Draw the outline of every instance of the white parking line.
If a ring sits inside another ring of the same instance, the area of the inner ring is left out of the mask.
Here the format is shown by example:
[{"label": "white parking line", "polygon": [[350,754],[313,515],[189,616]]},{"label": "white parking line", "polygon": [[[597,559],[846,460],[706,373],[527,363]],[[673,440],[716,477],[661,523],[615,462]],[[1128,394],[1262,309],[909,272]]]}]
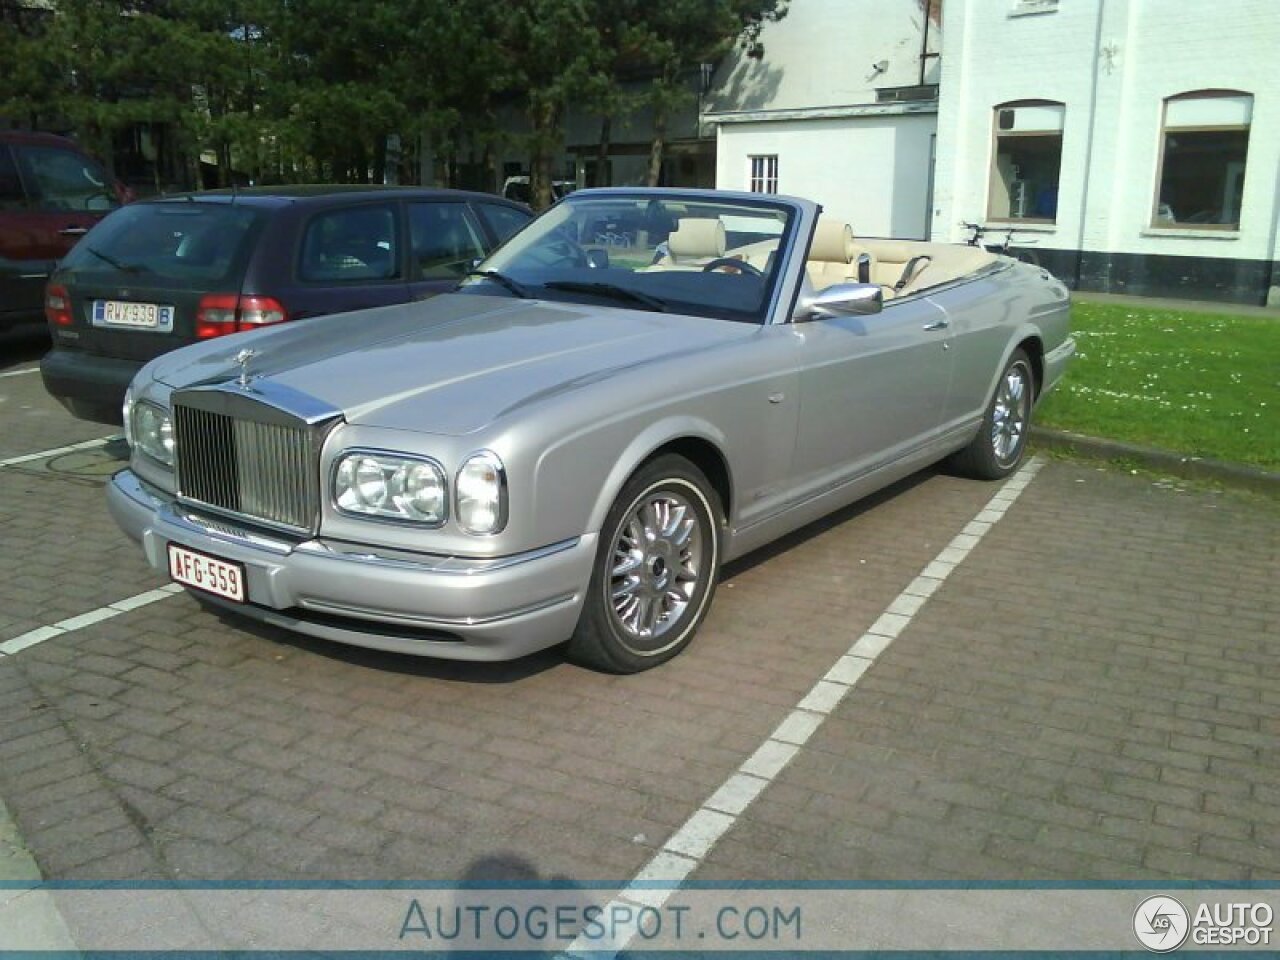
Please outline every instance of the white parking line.
[{"label": "white parking line", "polygon": [[[870,627],[811,689],[751,756],[697,809],[604,910],[610,916],[613,906],[660,908],[703,860],[748,807],[786,767],[877,658],[911,622],[932,595],[1014,503],[1044,463],[1043,459],[1035,456],[1004,484],[977,516],[909,584]],[[636,930],[622,930],[613,942],[606,943],[579,936],[568,949],[569,953],[589,953],[600,960],[611,958],[628,946]]]},{"label": "white parking line", "polygon": [[182,586],[172,583],[63,620],[51,625],[41,627],[0,643],[0,656],[10,656],[47,640],[120,615],[166,598],[182,591]]},{"label": "white parking line", "polygon": [[43,459],[81,450],[93,449],[104,446],[114,440],[119,439],[123,436],[118,434],[110,436],[23,455],[0,460],[0,468]]},{"label": "white parking line", "polygon": [[0,373],[0,379],[14,377],[38,372],[39,368],[37,367],[29,367]]}]

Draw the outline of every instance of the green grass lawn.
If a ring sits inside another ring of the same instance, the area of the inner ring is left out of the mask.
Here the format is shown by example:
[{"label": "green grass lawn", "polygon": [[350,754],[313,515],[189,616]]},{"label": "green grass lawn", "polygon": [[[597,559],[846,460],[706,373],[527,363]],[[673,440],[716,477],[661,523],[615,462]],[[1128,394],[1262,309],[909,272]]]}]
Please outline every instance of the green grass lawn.
[{"label": "green grass lawn", "polygon": [[1194,313],[1077,301],[1072,307],[1072,322],[1079,352],[1062,383],[1037,411],[1037,419],[1042,425],[1115,440],[1137,443],[1195,456],[1246,463],[1274,470],[1280,468],[1280,319]]}]

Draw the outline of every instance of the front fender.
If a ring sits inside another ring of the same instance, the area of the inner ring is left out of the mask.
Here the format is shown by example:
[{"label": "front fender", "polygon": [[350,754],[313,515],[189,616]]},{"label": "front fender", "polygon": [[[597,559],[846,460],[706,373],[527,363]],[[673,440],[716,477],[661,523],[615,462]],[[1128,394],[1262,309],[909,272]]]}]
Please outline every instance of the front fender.
[{"label": "front fender", "polygon": [[[712,424],[699,418],[688,416],[671,416],[647,427],[628,444],[618,457],[603,484],[590,515],[586,532],[598,531],[603,525],[610,508],[630,476],[658,450],[674,441],[689,438],[699,439],[708,442],[720,452],[723,460],[726,446],[724,435]],[[730,468],[730,484],[732,484],[732,472]]]},{"label": "front fender", "polygon": [[554,510],[558,516],[541,518],[560,530],[573,530],[575,535],[598,531],[622,488],[633,473],[660,448],[676,440],[694,438],[712,444],[727,462],[725,436],[713,423],[696,415],[672,414],[642,425],[629,420],[603,423],[572,436],[562,438],[543,452],[536,465],[537,500],[541,508]]}]

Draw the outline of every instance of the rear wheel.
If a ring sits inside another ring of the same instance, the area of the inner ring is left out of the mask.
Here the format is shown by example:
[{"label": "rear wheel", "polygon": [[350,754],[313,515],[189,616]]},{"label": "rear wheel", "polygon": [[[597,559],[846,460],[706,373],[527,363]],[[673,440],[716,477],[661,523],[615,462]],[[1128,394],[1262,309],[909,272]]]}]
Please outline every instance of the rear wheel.
[{"label": "rear wheel", "polygon": [[664,455],[643,466],[626,484],[606,517],[582,615],[568,646],[570,657],[588,665],[620,674],[638,672],[667,661],[690,643],[711,602],[719,565],[721,507],[704,474],[693,464],[680,456]]},{"label": "rear wheel", "polygon": [[1023,349],[1016,349],[999,379],[977,434],[968,446],[953,457],[952,464],[959,472],[982,479],[995,480],[1007,476],[1015,470],[1023,458],[1029,428],[1035,388],[1034,375],[1029,358]]}]

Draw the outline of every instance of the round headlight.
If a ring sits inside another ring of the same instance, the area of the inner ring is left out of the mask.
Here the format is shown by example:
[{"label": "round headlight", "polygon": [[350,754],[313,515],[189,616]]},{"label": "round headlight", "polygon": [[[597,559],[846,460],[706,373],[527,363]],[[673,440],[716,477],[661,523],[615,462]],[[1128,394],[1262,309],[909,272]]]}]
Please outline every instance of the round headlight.
[{"label": "round headlight", "polygon": [[424,463],[408,466],[403,475],[403,507],[417,518],[437,523],[443,519],[445,498],[443,479],[434,467]]},{"label": "round headlight", "polygon": [[499,532],[505,525],[507,517],[507,490],[505,469],[500,459],[493,452],[483,451],[469,458],[458,472],[456,483],[457,516],[459,525],[470,534],[487,535]]},{"label": "round headlight", "polygon": [[339,510],[348,513],[434,525],[443,524],[446,514],[447,495],[444,474],[437,464],[426,459],[373,451],[352,451],[341,456],[336,464],[333,476],[333,499]]},{"label": "round headlight", "polygon": [[366,507],[380,508],[386,505],[388,490],[387,479],[381,464],[372,458],[362,458],[356,464],[354,474],[354,490],[357,500]]},{"label": "round headlight", "polygon": [[138,449],[151,458],[166,466],[172,466],[174,461],[175,441],[171,419],[164,410],[148,402],[141,402],[134,405],[133,422],[133,437]]}]

